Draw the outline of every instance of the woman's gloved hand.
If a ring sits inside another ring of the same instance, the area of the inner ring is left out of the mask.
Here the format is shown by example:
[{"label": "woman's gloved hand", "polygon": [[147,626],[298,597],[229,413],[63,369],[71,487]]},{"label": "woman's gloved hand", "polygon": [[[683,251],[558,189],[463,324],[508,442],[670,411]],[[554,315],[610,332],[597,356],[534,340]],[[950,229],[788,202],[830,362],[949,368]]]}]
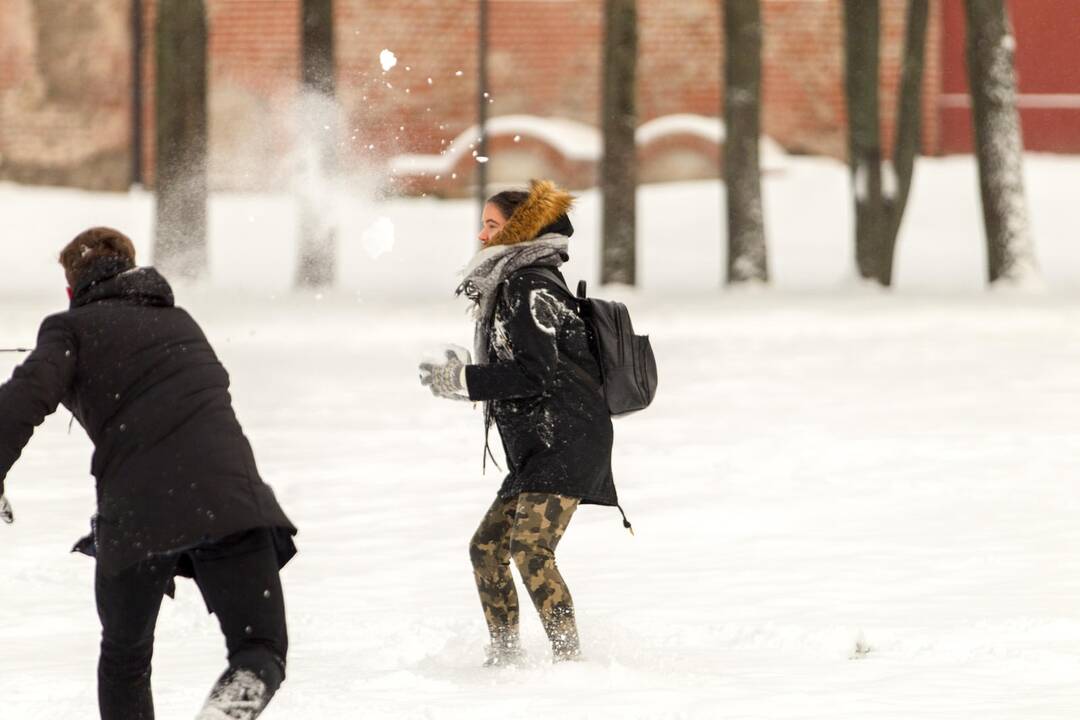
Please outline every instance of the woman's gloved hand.
[{"label": "woman's gloved hand", "polygon": [[448,344],[444,349],[445,360],[439,361],[423,361],[419,366],[421,384],[428,387],[435,396],[447,399],[468,400],[468,395],[465,378],[465,366],[471,363],[471,354],[464,348]]}]

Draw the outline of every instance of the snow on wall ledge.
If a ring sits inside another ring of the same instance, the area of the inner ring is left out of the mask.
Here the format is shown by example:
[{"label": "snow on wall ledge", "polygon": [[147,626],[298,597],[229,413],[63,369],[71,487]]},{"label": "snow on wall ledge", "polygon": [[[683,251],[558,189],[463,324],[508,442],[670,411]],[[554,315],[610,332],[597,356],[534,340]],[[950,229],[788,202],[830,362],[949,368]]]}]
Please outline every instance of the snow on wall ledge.
[{"label": "snow on wall ledge", "polygon": [[[478,209],[474,201],[403,198],[380,201],[344,185],[335,185],[334,196],[339,264],[336,292],[349,292],[362,301],[392,298],[451,298],[461,269],[477,249]],[[784,172],[764,176],[764,203],[772,287],[787,290],[835,290],[853,285],[853,248],[848,167],[830,159],[790,157]],[[0,296],[47,293],[62,296],[63,278],[56,259],[59,248],[78,232],[93,225],[114,225],[132,236],[143,263],[152,262],[153,196],[147,192],[99,193],[0,184],[0,205],[6,209],[2,243],[5,267],[19,269],[5,274]],[[986,287],[986,261],[976,167],[971,155],[919,160],[910,203],[898,243],[895,283],[898,290],[981,291]],[[716,180],[641,186],[638,197],[639,283],[645,291],[672,294],[716,291],[720,286],[726,255],[724,186]],[[214,194],[209,207],[209,285],[265,293],[288,292],[296,269],[296,198],[282,194]],[[1075,178],[1080,175],[1080,156],[1025,155],[1024,175],[1038,264],[1050,290],[1080,290],[1080,214],[1075,212]],[[599,279],[600,194],[594,189],[580,193],[572,218],[577,230],[570,244],[569,280]]]},{"label": "snow on wall ledge", "polygon": [[[564,118],[548,118],[530,115],[506,115],[493,118],[487,124],[488,137],[511,136],[530,137],[550,146],[566,159],[595,162],[601,159],[603,139],[599,129],[593,126]],[[638,127],[635,134],[638,146],[645,146],[662,139],[688,135],[719,144],[725,140],[725,128],[721,118],[690,114],[674,114],[650,120]],[[391,158],[389,165],[391,171],[399,175],[436,174],[448,174],[466,157],[481,132],[478,125],[473,125],[458,135],[445,150],[437,154],[401,154]],[[781,169],[785,162],[785,153],[775,141],[762,137],[761,153],[763,168],[767,171]]]}]

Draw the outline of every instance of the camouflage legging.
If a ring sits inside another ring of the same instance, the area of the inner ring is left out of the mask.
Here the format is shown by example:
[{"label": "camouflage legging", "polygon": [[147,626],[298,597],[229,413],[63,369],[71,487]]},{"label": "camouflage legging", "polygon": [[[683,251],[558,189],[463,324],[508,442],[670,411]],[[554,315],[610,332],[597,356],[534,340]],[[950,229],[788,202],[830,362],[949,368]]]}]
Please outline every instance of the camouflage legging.
[{"label": "camouflage legging", "polygon": [[494,648],[513,649],[518,645],[519,612],[517,597],[509,566],[512,557],[533,601],[557,659],[571,658],[579,653],[579,644],[572,599],[556,564],[554,553],[579,503],[578,499],[543,493],[524,493],[515,497],[504,499],[497,498],[482,520],[470,543],[470,554],[481,602]]}]

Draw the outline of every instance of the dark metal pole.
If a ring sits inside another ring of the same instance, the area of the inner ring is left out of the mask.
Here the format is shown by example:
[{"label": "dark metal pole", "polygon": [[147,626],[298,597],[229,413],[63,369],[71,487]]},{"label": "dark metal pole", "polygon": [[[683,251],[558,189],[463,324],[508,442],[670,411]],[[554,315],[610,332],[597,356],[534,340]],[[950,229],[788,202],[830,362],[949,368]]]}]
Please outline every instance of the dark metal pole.
[{"label": "dark metal pole", "polygon": [[132,0],[131,7],[132,55],[132,81],[131,101],[132,105],[131,124],[131,185],[143,185],[142,160],[143,128],[142,121],[143,91],[142,53],[143,47],[143,23],[142,0]]},{"label": "dark metal pole", "polygon": [[[477,157],[488,158],[487,145],[488,87],[488,41],[489,29],[488,0],[479,0],[478,59],[479,72],[478,77],[478,115],[479,137],[477,148]],[[476,172],[477,184],[477,197],[481,215],[487,198],[487,160],[477,162]]]}]

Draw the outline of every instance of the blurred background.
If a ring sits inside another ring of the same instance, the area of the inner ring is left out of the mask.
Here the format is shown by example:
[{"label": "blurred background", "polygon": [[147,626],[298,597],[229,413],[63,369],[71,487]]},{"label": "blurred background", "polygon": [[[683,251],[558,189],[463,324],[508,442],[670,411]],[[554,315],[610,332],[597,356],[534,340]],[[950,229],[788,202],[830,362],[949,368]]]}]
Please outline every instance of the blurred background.
[{"label": "blurred background", "polygon": [[[357,0],[203,0],[171,3],[154,0],[0,0],[0,176],[6,205],[20,208],[4,234],[34,235],[18,245],[57,247],[84,225],[114,223],[129,231],[157,263],[188,276],[250,287],[331,286],[396,293],[398,271],[417,277],[408,294],[442,282],[434,258],[460,266],[473,250],[477,210],[459,202],[547,176],[577,191],[582,199],[575,261],[584,276],[671,291],[714,288],[747,280],[797,287],[831,287],[859,277],[884,285],[976,288],[1003,275],[1048,276],[1052,285],[1073,285],[1080,273],[1058,242],[1076,235],[1079,223],[1066,197],[1053,193],[1080,153],[1080,6],[1070,0],[1009,2],[1011,28],[962,0],[843,2],[839,0],[764,0],[744,3],[592,0],[389,2]],[[970,83],[989,87],[1005,69],[1005,92],[987,90],[983,124],[999,142],[986,139],[986,173],[1010,156],[1005,181],[982,188],[1025,217],[1003,237],[984,238]],[[1011,42],[1005,67],[968,62],[970,21]],[[1000,244],[1019,244],[1022,268],[994,267]],[[88,191],[58,195],[45,187]],[[42,263],[24,246],[31,268]]]}]

